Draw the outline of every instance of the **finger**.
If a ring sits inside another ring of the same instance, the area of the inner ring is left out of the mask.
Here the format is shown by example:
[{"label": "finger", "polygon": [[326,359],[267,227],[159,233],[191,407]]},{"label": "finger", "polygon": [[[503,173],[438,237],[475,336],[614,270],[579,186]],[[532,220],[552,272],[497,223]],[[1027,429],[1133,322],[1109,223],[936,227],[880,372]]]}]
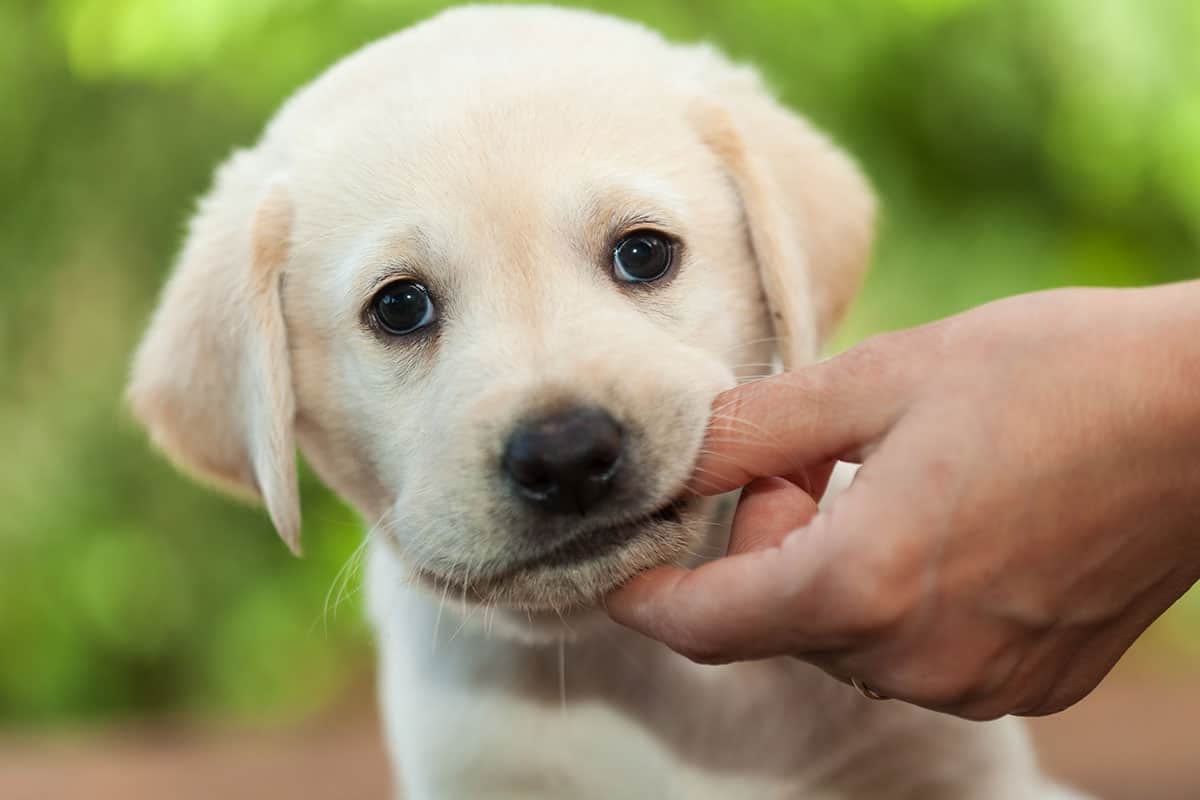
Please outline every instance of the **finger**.
[{"label": "finger", "polygon": [[695,492],[707,495],[718,494],[743,485],[758,477],[788,475],[855,453],[879,438],[895,418],[905,396],[898,370],[888,368],[871,348],[861,347],[822,363],[731,389],[718,396],[690,488]]},{"label": "finger", "polygon": [[733,554],[691,570],[660,568],[636,577],[610,598],[609,610],[614,619],[670,646],[694,660],[710,663],[782,655],[821,660],[835,669],[848,658],[869,655],[881,646],[879,638],[895,628],[895,615],[904,611],[906,604],[891,599],[919,597],[911,582],[930,552],[922,544],[925,528],[912,498],[919,496],[921,476],[909,470],[903,439],[895,449],[889,442],[872,454],[871,462],[858,472],[854,482],[800,528],[771,543],[786,524],[786,511],[772,510],[777,502],[798,496],[773,482],[751,494],[755,504],[736,524],[770,517],[767,536],[740,527],[732,533]]},{"label": "finger", "polygon": [[787,534],[807,524],[817,512],[817,504],[804,490],[787,480],[779,478],[762,478],[751,483],[743,489],[732,523],[728,551],[730,555],[777,546]]},{"label": "finger", "polygon": [[751,547],[692,570],[675,567],[662,567],[640,574],[608,597],[607,608],[613,619],[662,642],[694,660],[709,663],[786,654],[796,655],[811,649],[825,649],[829,644],[819,636],[829,622],[836,630],[836,599],[823,590],[817,578],[827,558],[822,541],[828,534],[819,514],[808,526],[786,536],[778,545],[766,545],[754,550],[755,540],[748,534],[740,538],[740,546]]},{"label": "finger", "polygon": [[808,466],[797,472],[782,477],[804,490],[813,500],[819,502],[827,489],[831,479],[833,471],[838,463],[836,459],[830,459],[824,463]]}]

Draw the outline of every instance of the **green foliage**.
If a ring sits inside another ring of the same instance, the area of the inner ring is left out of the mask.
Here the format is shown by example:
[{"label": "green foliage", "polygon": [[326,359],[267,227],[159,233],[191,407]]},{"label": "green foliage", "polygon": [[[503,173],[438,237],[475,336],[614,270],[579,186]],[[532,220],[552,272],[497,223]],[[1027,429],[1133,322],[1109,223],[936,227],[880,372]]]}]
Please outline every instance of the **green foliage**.
[{"label": "green foliage", "polygon": [[[436,10],[443,3],[394,0],[9,0],[0,6],[0,67],[7,101],[0,105],[0,576],[0,721],[59,720],[142,713],[297,715],[324,703],[370,662],[355,592],[339,612],[325,608],[337,574],[362,539],[359,521],[307,475],[304,480],[306,560],[290,560],[262,514],[205,492],[165,467],[128,420],[119,398],[129,356],[177,245],[186,216],[222,156],[253,139],[277,103],[339,55]],[[856,152],[881,191],[885,206],[876,269],[841,338],[843,345],[875,331],[918,323],[1003,295],[1063,284],[1133,285],[1197,276],[1200,236],[1200,4],[1187,0],[791,0],[734,3],[721,0],[616,0],[584,4],[643,20],[677,38],[706,38],[761,66],[779,92]],[[1200,617],[1194,595],[1178,613]]]}]

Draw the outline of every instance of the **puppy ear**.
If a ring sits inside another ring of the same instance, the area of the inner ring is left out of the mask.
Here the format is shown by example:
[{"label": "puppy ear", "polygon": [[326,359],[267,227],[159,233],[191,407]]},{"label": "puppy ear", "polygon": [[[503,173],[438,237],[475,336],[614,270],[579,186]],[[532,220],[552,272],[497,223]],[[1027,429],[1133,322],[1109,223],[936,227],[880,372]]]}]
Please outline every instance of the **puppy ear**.
[{"label": "puppy ear", "polygon": [[773,99],[751,71],[725,68],[724,74],[707,85],[717,98],[695,104],[693,118],[704,140],[718,154],[739,192],[759,272],[785,368],[798,366],[814,359],[861,286],[873,241],[875,200],[868,183],[856,165],[824,136]]},{"label": "puppy ear", "polygon": [[134,413],[148,429],[155,443],[182,469],[234,493],[263,501],[277,531],[293,552],[299,553],[300,516],[293,433],[295,407],[279,288],[288,253],[292,208],[283,185],[269,181],[258,155],[242,151],[220,170],[214,187],[192,221],[186,243],[135,359],[128,395]]}]

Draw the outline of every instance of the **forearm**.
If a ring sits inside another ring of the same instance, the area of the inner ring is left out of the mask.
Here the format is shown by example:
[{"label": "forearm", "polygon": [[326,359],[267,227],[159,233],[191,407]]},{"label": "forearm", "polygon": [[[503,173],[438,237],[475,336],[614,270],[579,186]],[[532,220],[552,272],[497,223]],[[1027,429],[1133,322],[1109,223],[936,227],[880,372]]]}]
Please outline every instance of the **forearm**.
[{"label": "forearm", "polygon": [[1184,452],[1182,468],[1185,474],[1186,492],[1191,494],[1185,512],[1190,514],[1190,531],[1192,544],[1190,558],[1195,567],[1192,576],[1193,580],[1200,580],[1200,280],[1193,280],[1177,286],[1160,287],[1154,291],[1161,295],[1170,324],[1171,335],[1165,346],[1170,349],[1168,359],[1176,373],[1181,440]]},{"label": "forearm", "polygon": [[1196,461],[1200,463],[1200,279],[1143,290],[1151,302],[1148,312],[1155,314],[1160,323],[1162,357],[1165,381],[1171,388],[1171,418],[1178,424],[1181,437],[1197,449],[1193,453]]},{"label": "forearm", "polygon": [[1175,444],[1168,452],[1176,450],[1184,463],[1200,471],[1200,280],[1138,290],[1136,314],[1140,317],[1136,328],[1144,331],[1138,342],[1139,352],[1130,353],[1131,360],[1145,376],[1141,410],[1157,412],[1145,419],[1144,435],[1151,439],[1161,432]]},{"label": "forearm", "polygon": [[1133,291],[1132,347],[1125,351],[1129,391],[1125,393],[1129,440],[1124,445],[1125,452],[1141,454],[1129,465],[1131,474],[1116,479],[1143,483],[1146,500],[1158,506],[1162,525],[1173,530],[1179,568],[1190,581],[1200,579],[1200,279]]}]

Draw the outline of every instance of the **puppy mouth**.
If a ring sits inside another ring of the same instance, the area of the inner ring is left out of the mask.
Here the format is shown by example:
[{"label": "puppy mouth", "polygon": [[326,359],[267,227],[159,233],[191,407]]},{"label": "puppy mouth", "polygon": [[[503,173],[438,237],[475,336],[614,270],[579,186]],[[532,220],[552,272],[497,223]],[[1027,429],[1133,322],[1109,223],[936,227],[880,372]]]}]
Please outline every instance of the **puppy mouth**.
[{"label": "puppy mouth", "polygon": [[[518,606],[536,609],[543,605],[558,607],[559,603],[533,602],[520,586],[531,580],[542,581],[552,575],[558,575],[571,584],[570,572],[579,569],[607,574],[614,570],[614,565],[624,560],[624,551],[676,551],[671,541],[677,541],[687,526],[687,514],[698,499],[683,493],[648,512],[609,524],[580,530],[541,552],[516,561],[508,561],[491,570],[485,567],[471,571],[468,583],[450,578],[459,571],[451,568],[448,575],[425,568],[416,573],[426,585],[438,591],[453,589],[461,591],[464,602],[469,597],[477,602],[508,601]],[[568,592],[575,598],[560,605],[578,605],[586,593],[577,586]],[[643,556],[639,570],[654,565],[645,562]],[[616,584],[633,573],[625,573]]]},{"label": "puppy mouth", "polygon": [[565,567],[591,560],[602,558],[643,533],[663,525],[680,524],[689,500],[688,496],[680,495],[652,511],[629,520],[577,532],[545,552],[511,565],[503,575],[494,576],[492,580],[501,580],[505,577],[525,570]]}]

